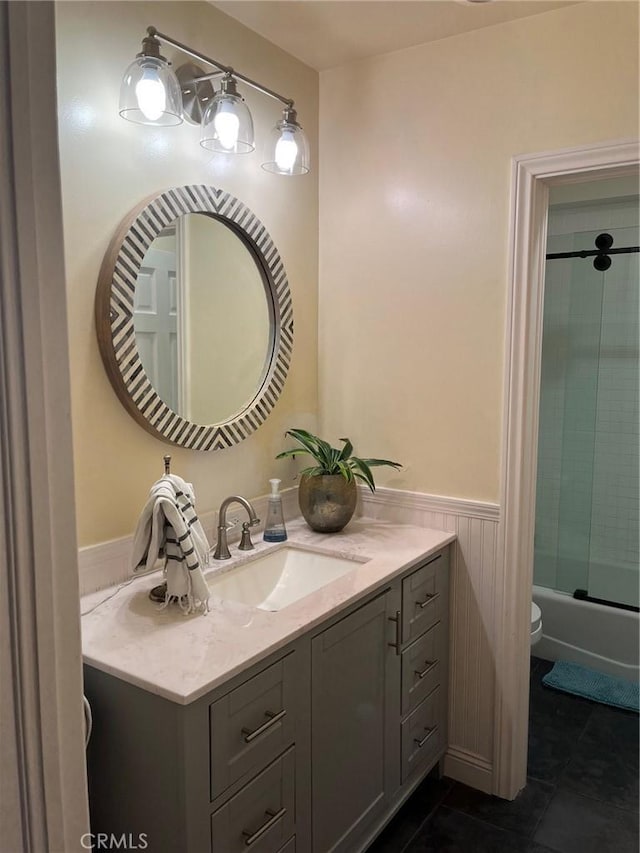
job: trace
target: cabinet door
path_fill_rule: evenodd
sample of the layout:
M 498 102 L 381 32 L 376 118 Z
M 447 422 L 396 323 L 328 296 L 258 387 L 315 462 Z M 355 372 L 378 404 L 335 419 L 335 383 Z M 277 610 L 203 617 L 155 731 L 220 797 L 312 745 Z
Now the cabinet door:
M 391 594 L 387 592 L 357 610 L 312 639 L 312 763 L 313 853 L 347 853 L 356 849 L 356 841 L 385 809 L 390 781 L 389 762 L 398 763 L 388 754 L 390 733 L 393 726 L 393 695 L 399 693 L 399 684 L 391 685 L 399 659 L 389 644 L 393 632 L 387 611 Z M 395 723 L 397 728 L 398 710 L 396 706 Z

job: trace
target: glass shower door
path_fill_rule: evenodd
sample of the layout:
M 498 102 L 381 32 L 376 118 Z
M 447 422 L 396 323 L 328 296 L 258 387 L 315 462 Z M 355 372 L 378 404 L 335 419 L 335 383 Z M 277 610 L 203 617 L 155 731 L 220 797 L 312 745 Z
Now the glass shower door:
M 611 255 L 611 266 L 605 273 L 594 269 L 592 257 L 549 260 L 546 264 L 541 386 L 535 550 L 535 583 L 572 594 L 581 589 L 589 596 L 638 606 L 638 565 L 639 489 L 638 446 L 638 255 Z M 571 252 L 592 247 L 600 231 L 586 231 L 548 237 L 549 253 Z M 636 228 L 606 229 L 614 239 L 614 246 L 638 245 Z
M 543 388 L 541 398 L 541 444 L 544 436 L 554 449 L 556 469 L 545 472 L 553 484 L 551 515 L 555 522 L 550 543 L 549 563 L 553 566 L 554 588 L 568 593 L 587 588 L 590 546 L 593 468 L 598 387 L 598 364 L 605 273 L 597 271 L 589 259 L 573 258 L 547 261 L 544 329 L 542 356 Z M 549 252 L 574 251 L 594 244 L 597 233 L 584 232 L 549 239 Z

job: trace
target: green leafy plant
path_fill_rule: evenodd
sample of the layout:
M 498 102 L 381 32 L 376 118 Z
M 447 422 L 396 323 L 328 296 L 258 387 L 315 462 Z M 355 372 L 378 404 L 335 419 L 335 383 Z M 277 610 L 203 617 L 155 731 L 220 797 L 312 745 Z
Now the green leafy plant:
M 317 464 L 304 469 L 299 474 L 312 476 L 329 475 L 341 475 L 350 482 L 357 478 L 365 482 L 372 492 L 375 492 L 375 484 L 371 468 L 379 466 L 390 466 L 398 470 L 402 467 L 401 463 L 383 459 L 368 458 L 364 459 L 352 455 L 353 445 L 347 437 L 339 439 L 345 444 L 342 448 L 335 448 L 323 440 L 305 430 L 296 428 L 287 430 L 286 434 L 296 440 L 302 446 L 279 453 L 276 458 L 294 457 L 303 454 L 308 454 L 314 458 Z

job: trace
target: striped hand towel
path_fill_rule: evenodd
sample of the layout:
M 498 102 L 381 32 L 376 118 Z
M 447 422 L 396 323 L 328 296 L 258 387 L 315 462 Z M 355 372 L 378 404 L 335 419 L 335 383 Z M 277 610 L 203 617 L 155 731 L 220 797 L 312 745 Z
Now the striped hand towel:
M 204 613 L 208 611 L 209 591 L 201 568 L 208 564 L 209 544 L 195 511 L 195 499 L 192 485 L 175 475 L 165 475 L 152 486 L 135 531 L 132 558 L 133 571 L 153 568 L 158 557 L 163 559 L 167 586 L 165 605 L 175 598 L 185 613 L 200 611 Z

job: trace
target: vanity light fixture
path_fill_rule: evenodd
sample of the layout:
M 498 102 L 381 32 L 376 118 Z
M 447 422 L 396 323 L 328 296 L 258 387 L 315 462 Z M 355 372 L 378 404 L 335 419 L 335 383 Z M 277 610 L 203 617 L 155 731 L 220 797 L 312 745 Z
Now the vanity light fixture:
M 247 105 L 237 91 L 235 78 L 226 73 L 221 82 L 221 90 L 217 92 L 207 106 L 202 119 L 202 132 L 200 144 L 203 148 L 222 153 L 248 153 L 255 150 L 253 120 Z
M 264 170 L 281 175 L 301 175 L 309 172 L 309 146 L 305 133 L 298 122 L 294 102 L 233 69 L 192 49 L 150 26 L 143 41 L 142 51 L 126 70 L 121 87 L 119 112 L 123 118 L 136 123 L 163 126 L 178 125 L 185 119 L 189 122 L 201 124 L 201 147 L 218 153 L 233 154 L 248 153 L 255 149 L 253 122 L 250 111 L 236 88 L 239 81 L 284 104 L 282 116 L 271 132 L 265 151 Z M 183 53 L 214 68 L 214 72 L 207 72 L 192 63 L 179 67 L 175 73 L 160 52 L 161 41 Z M 221 75 L 220 90 L 215 91 L 211 82 Z
M 181 87 L 175 74 L 167 60 L 160 53 L 160 43 L 150 31 L 148 36 L 143 39 L 141 51 L 125 71 L 120 90 L 119 114 L 124 118 L 135 123 L 160 126 L 169 126 L 182 124 L 183 118 Z
M 295 175 L 304 174 L 309 171 L 309 155 L 307 138 L 297 121 L 297 114 L 295 108 L 286 106 L 283 112 L 283 117 L 272 130 L 267 145 L 264 161 L 261 167 L 267 171 L 284 175 Z

